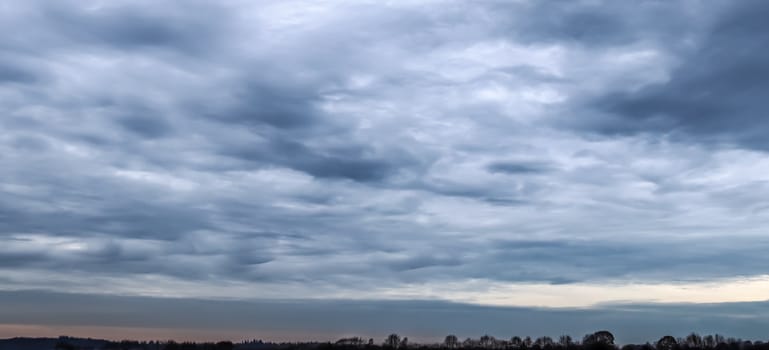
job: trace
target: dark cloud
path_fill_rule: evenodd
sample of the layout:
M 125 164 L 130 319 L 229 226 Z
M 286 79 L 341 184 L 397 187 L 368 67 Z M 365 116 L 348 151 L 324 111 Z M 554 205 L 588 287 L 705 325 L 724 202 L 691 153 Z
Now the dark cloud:
M 457 266 L 462 265 L 461 258 L 450 256 L 439 256 L 423 255 L 421 256 L 414 256 L 404 259 L 398 259 L 390 263 L 390 267 L 397 271 L 413 270 L 437 266 Z
M 458 252 L 456 263 L 447 268 L 448 275 L 454 277 L 463 275 L 481 278 L 492 276 L 497 280 L 516 282 L 543 282 L 553 284 L 577 283 L 587 281 L 599 281 L 634 279 L 656 279 L 665 274 L 675 275 L 677 281 L 695 281 L 712 278 L 729 278 L 727 271 L 741 270 L 747 275 L 763 275 L 769 271 L 761 266 L 765 262 L 761 252 L 766 248 L 766 242 L 753 242 L 754 248 L 742 248 L 740 253 L 723 248 L 726 242 L 698 242 L 703 251 L 700 255 L 684 245 L 665 243 L 647 242 L 632 244 L 627 242 L 595 241 L 580 242 L 570 241 L 541 241 L 516 240 L 512 241 L 498 241 L 480 245 L 465 242 L 463 250 Z M 474 252 L 485 252 L 471 258 Z M 692 269 L 697 269 L 699 273 L 691 274 Z
M 0 226 L 6 233 L 21 232 L 47 232 L 54 235 L 85 236 L 95 234 L 108 234 L 125 237 L 172 239 L 192 230 L 205 229 L 211 225 L 207 223 L 206 215 L 197 210 L 182 208 L 176 208 L 128 200 L 108 203 L 109 197 L 106 192 L 99 194 L 105 198 L 87 198 L 89 195 L 79 198 L 81 204 L 98 205 L 104 205 L 98 213 L 81 213 L 74 210 L 63 210 L 47 215 L 43 221 L 39 219 L 40 213 L 30 209 L 23 210 L 17 209 L 10 209 L 9 219 Z M 120 197 L 121 193 L 112 193 Z M 66 190 L 59 194 L 66 195 Z
M 487 165 L 487 169 L 492 172 L 511 174 L 533 174 L 550 171 L 553 168 L 549 165 L 544 163 L 530 162 L 515 162 L 501 161 L 499 162 L 494 162 Z
M 215 6 L 201 2 L 193 1 L 181 7 L 169 6 L 151 9 L 143 6 L 117 3 L 87 8 L 65 3 L 51 4 L 40 9 L 41 22 L 47 25 L 49 29 L 54 31 L 50 34 L 62 36 L 57 40 L 67 40 L 78 43 L 87 43 L 107 47 L 126 50 L 148 48 L 170 49 L 190 53 L 195 52 L 199 54 L 205 50 L 211 50 L 219 27 L 225 22 L 225 13 Z
M 282 165 L 321 178 L 331 178 L 346 179 L 365 182 L 370 181 L 381 181 L 398 170 L 398 166 L 406 166 L 408 159 L 399 160 L 395 158 L 389 159 L 373 155 L 371 150 L 366 150 L 365 146 L 352 145 L 346 150 L 314 150 L 299 142 L 278 138 L 267 142 L 259 141 L 236 148 L 229 147 L 222 150 L 223 154 L 247 161 L 256 165 Z
M 303 163 L 300 169 L 304 170 L 310 174 L 321 177 L 336 178 L 346 178 L 359 181 L 376 180 L 381 180 L 391 171 L 388 163 L 380 161 L 361 159 L 345 159 L 334 157 L 324 157 L 314 161 Z
M 157 115 L 145 115 L 143 116 L 137 116 L 125 117 L 118 120 L 118 123 L 129 131 L 133 132 L 142 137 L 149 138 L 154 138 L 161 137 L 167 134 L 171 131 L 171 127 Z
M 33 83 L 38 81 L 40 77 L 37 71 L 28 67 L 20 66 L 14 63 L 7 63 L 0 61 L 0 83 Z
M 47 150 L 50 146 L 48 142 L 44 139 L 38 137 L 32 136 L 25 136 L 23 135 L 18 137 L 13 141 L 13 145 L 16 149 L 20 151 L 24 151 L 39 152 Z
M 672 71 L 669 81 L 648 86 L 634 92 L 624 93 L 611 93 L 597 100 L 595 105 L 604 117 L 589 121 L 588 126 L 604 133 L 613 134 L 625 134 L 646 133 L 671 135 L 680 139 L 711 144 L 725 143 L 752 149 L 766 150 L 768 146 L 762 131 L 767 129 L 764 106 L 764 97 L 769 89 L 769 65 L 769 57 L 763 49 L 769 42 L 769 37 L 760 33 L 766 32 L 767 24 L 763 19 L 769 12 L 769 6 L 760 1 L 749 1 L 735 4 L 717 20 L 703 40 L 681 58 L 680 66 Z
M 548 6 L 544 3 L 540 3 L 537 9 L 531 9 L 532 13 L 540 14 L 536 17 L 530 16 L 523 18 L 523 24 L 516 27 L 516 31 L 523 40 L 532 43 L 572 41 L 576 43 L 591 45 L 618 45 L 627 44 L 637 39 L 637 32 L 630 29 L 627 21 L 602 5 L 590 6 L 573 6 L 557 7 L 560 11 Z
M 226 121 L 254 127 L 269 126 L 280 129 L 310 128 L 319 124 L 322 117 L 314 104 L 319 102 L 320 98 L 317 91 L 312 90 L 315 86 L 304 86 L 304 82 L 295 82 L 294 85 L 278 82 L 282 79 L 290 79 L 292 73 L 284 71 L 285 77 L 274 77 L 270 80 L 265 79 L 246 82 L 245 88 L 239 88 L 231 93 L 236 106 L 229 106 L 225 110 L 217 112 L 211 112 L 211 117 L 218 118 Z
M 532 45 L 576 45 L 596 49 L 634 45 L 640 42 L 661 40 L 663 45 L 674 45 L 670 40 L 670 33 L 683 33 L 688 30 L 687 26 L 697 25 L 688 20 L 687 5 L 693 4 L 646 1 L 629 6 L 620 3 L 579 1 L 556 5 L 551 2 L 501 2 L 489 6 L 490 15 L 499 18 L 495 25 L 501 35 L 514 38 L 516 42 L 521 42 Z

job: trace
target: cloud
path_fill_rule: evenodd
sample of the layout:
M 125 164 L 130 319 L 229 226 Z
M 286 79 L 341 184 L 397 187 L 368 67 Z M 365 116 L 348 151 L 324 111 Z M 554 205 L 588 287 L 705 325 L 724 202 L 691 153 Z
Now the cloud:
M 549 166 L 545 164 L 536 163 L 518 162 L 495 162 L 488 165 L 487 169 L 492 172 L 496 172 L 510 174 L 529 174 L 536 173 L 545 172 L 550 170 Z
M 651 284 L 766 275 L 765 241 L 768 160 L 762 139 L 762 70 L 761 3 L 715 4 L 645 2 L 640 5 L 575 3 L 554 8 L 546 3 L 524 2 L 470 6 L 461 3 L 325 4 L 311 6 L 298 2 L 155 4 L 93 1 L 44 4 L 14 2 L 1 14 L 0 77 L 0 270 L 9 287 L 60 288 L 98 279 L 129 295 L 148 291 L 115 282 L 146 278 L 172 296 L 175 283 L 190 283 L 204 291 L 219 285 L 244 284 L 239 296 L 295 289 L 291 297 L 376 295 L 423 286 L 463 282 L 484 293 L 472 280 L 509 285 L 536 283 L 551 285 L 640 281 Z M 452 299 L 446 291 L 426 289 L 400 297 Z
M 18 63 L 4 63 L 0 62 L 0 82 L 5 83 L 34 83 L 39 79 L 38 74 L 34 70 L 27 67 L 22 66 Z
M 708 33 L 691 49 L 680 58 L 681 63 L 672 70 L 670 78 L 664 82 L 647 86 L 637 91 L 610 93 L 596 100 L 595 105 L 601 117 L 589 122 L 588 126 L 604 133 L 614 134 L 643 133 L 672 135 L 684 140 L 709 144 L 724 144 L 764 151 L 768 149 L 760 130 L 765 128 L 762 104 L 764 94 L 769 88 L 766 84 L 767 61 L 766 52 L 760 48 L 766 45 L 766 37 L 756 34 L 762 32 L 766 22 L 761 19 L 769 7 L 759 2 L 746 2 L 733 5 L 708 28 Z
M 546 43 L 572 42 L 592 46 L 621 45 L 636 40 L 639 33 L 629 28 L 628 22 L 621 20 L 616 7 L 599 5 L 584 5 L 580 4 L 562 7 L 555 9 L 544 3 L 539 4 L 534 3 L 522 6 L 529 15 L 519 15 L 519 21 L 514 22 L 512 32 L 525 42 L 537 44 Z M 535 17 L 531 15 L 546 15 L 542 17 Z
M 199 53 L 211 49 L 218 32 L 220 21 L 213 21 L 206 15 L 217 16 L 227 15 L 219 7 L 203 2 L 192 2 L 186 5 L 189 11 L 182 11 L 174 6 L 165 6 L 161 9 L 150 10 L 146 7 L 132 4 L 118 2 L 107 4 L 92 2 L 77 4 L 70 2 L 40 5 L 13 4 L 10 8 L 9 16 L 13 13 L 34 19 L 42 27 L 33 29 L 28 33 L 31 37 L 47 43 L 58 49 L 81 45 L 120 50 L 145 49 L 167 49 L 188 53 Z M 21 44 L 17 41 L 12 41 L 13 44 Z
M 348 145 L 347 149 L 322 151 L 320 153 L 301 143 L 279 139 L 265 142 L 256 142 L 245 144 L 236 148 L 228 147 L 222 152 L 226 155 L 242 160 L 255 165 L 272 164 L 283 165 L 319 178 L 333 178 L 348 179 L 356 181 L 381 181 L 398 170 L 399 165 L 405 166 L 409 159 L 397 160 L 377 157 L 374 152 L 361 145 Z
M 161 119 L 157 117 L 135 116 L 122 118 L 117 123 L 127 130 L 133 132 L 142 137 L 151 138 L 162 137 L 170 132 L 170 126 Z
M 761 316 L 767 311 L 767 302 L 694 305 L 690 304 L 614 304 L 591 309 L 490 307 L 437 301 L 391 301 L 369 300 L 351 301 L 329 300 L 270 300 L 250 302 L 70 294 L 33 291 L 1 292 L 0 303 L 5 311 L 0 320 L 4 324 L 36 324 L 59 330 L 78 325 L 81 332 L 100 327 L 115 327 L 119 336 L 131 333 L 131 329 L 152 327 L 173 335 L 181 329 L 205 330 L 209 334 L 236 334 L 244 339 L 260 338 L 269 340 L 306 339 L 307 335 L 323 334 L 314 340 L 333 340 L 349 334 L 362 335 L 380 341 L 391 331 L 418 341 L 438 342 L 447 334 L 476 338 L 486 333 L 505 340 L 515 336 L 555 336 L 569 334 L 576 338 L 599 329 L 611 329 L 620 344 L 653 342 L 663 334 L 683 336 L 695 330 L 704 333 L 716 332 L 746 339 L 763 339 L 766 323 Z M 45 314 L 29 312 L 30 308 L 45 308 Z M 293 331 L 285 334 L 285 328 Z

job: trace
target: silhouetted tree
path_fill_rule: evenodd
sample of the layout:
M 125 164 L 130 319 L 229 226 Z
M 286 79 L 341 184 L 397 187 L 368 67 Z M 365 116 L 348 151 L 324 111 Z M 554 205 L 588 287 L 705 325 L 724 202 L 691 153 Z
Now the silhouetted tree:
M 385 340 L 384 346 L 389 348 L 396 349 L 399 347 L 400 343 L 400 337 L 396 334 L 390 334 Z
M 701 336 L 696 333 L 690 333 L 686 338 L 686 345 L 689 347 L 694 348 L 698 348 L 702 347 L 702 343 L 703 343 Z
M 527 348 L 529 348 L 531 347 L 533 342 L 530 336 L 526 336 L 523 340 L 523 346 Z
M 480 338 L 480 346 L 487 349 L 493 348 L 495 346 L 496 340 L 493 336 L 486 334 Z
M 573 341 L 570 335 L 561 335 L 558 342 L 561 346 L 566 347 L 573 345 Z
M 714 348 L 717 344 L 713 335 L 706 335 L 703 339 L 703 344 L 706 348 L 710 348 L 710 349 Z
M 716 345 L 723 344 L 727 343 L 726 342 L 726 340 L 722 335 L 718 334 L 715 334 L 715 337 L 714 335 Z
M 602 330 L 603 331 L 598 331 L 592 334 L 585 335 L 583 338 L 583 342 L 582 346 L 584 349 L 599 350 L 604 350 L 615 349 L 614 344 L 614 338 L 613 334 L 608 331 Z
M 510 344 L 515 348 L 521 348 L 523 344 L 523 339 L 518 336 L 513 336 L 510 341 Z
M 542 348 L 548 347 L 552 346 L 554 342 L 553 342 L 552 338 L 551 338 L 547 336 L 543 336 L 536 339 L 534 343 L 534 346 Z
M 673 350 L 677 348 L 678 343 L 675 338 L 669 335 L 665 336 L 664 336 L 657 341 L 656 345 L 656 349 L 659 350 Z
M 459 342 L 457 336 L 452 334 L 449 335 L 444 338 L 444 344 L 443 344 L 446 348 L 453 349 L 457 348 L 459 346 Z
M 604 330 L 600 331 L 599 331 L 594 334 L 595 337 L 597 342 L 603 344 L 614 345 L 615 338 L 613 334 L 611 332 Z
M 583 345 L 595 345 L 599 344 L 604 345 L 614 345 L 614 341 L 615 339 L 612 333 L 603 329 L 602 331 L 598 331 L 592 334 L 585 335 L 583 338 Z

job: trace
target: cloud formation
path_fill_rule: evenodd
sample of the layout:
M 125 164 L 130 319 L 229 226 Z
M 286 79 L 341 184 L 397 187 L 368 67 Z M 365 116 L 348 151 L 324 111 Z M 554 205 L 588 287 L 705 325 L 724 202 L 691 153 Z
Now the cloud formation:
M 461 339 L 489 334 L 501 339 L 509 339 L 514 336 L 559 336 L 566 333 L 578 339 L 599 329 L 611 328 L 619 344 L 655 342 L 663 333 L 684 337 L 694 329 L 707 334 L 717 333 L 747 339 L 764 339 L 767 322 L 764 316 L 769 308 L 766 302 L 714 304 L 624 304 L 604 305 L 593 309 L 551 308 L 493 307 L 425 300 L 394 301 L 286 300 L 235 301 L 85 295 L 26 291 L 22 292 L 0 292 L 0 304 L 4 311 L 0 318 L 0 335 L 8 329 L 21 329 L 31 335 L 56 327 L 74 330 L 83 335 L 94 334 L 93 330 L 99 330 L 117 339 L 128 334 L 137 334 L 144 339 L 152 339 L 157 330 L 201 340 L 211 340 L 195 333 L 221 332 L 237 339 L 293 340 L 304 339 L 333 341 L 346 336 L 372 337 L 378 344 L 391 332 L 397 332 L 413 341 L 439 342 L 448 334 L 457 334 Z M 46 315 L 27 312 L 31 307 L 47 309 Z M 39 329 L 24 329 L 16 324 L 41 324 Z M 296 330 L 296 335 L 285 334 L 286 329 Z
M 732 145 L 736 147 L 767 151 L 767 143 L 762 131 L 766 129 L 763 104 L 763 96 L 769 86 L 767 76 L 769 58 L 763 48 L 767 43 L 767 37 L 759 33 L 765 32 L 767 24 L 763 19 L 769 11 L 769 5 L 759 1 L 748 1 L 733 6 L 722 13 L 695 44 L 680 57 L 681 63 L 671 70 L 669 79 L 631 92 L 612 92 L 598 99 L 597 107 L 609 115 L 595 125 L 601 132 L 620 133 L 648 132 L 660 134 L 667 133 L 693 141 Z
M 767 91 L 764 15 L 768 7 L 761 2 L 645 2 L 638 4 L 575 2 L 558 7 L 546 2 L 463 3 L 438 1 L 393 3 L 218 2 L 198 1 L 180 3 L 77 1 L 46 3 L 15 1 L 0 10 L 0 129 L 0 274 L 6 288 L 57 289 L 64 279 L 74 287 L 94 279 L 116 282 L 103 289 L 125 292 L 128 281 L 183 282 L 213 286 L 235 284 L 253 289 L 233 297 L 259 298 L 273 290 L 297 290 L 293 297 L 307 298 L 320 289 L 328 296 L 394 294 L 420 286 L 476 281 L 514 285 L 523 283 L 662 284 L 769 275 L 765 226 L 769 225 L 764 95 Z M 142 284 L 130 289 L 133 293 L 173 295 L 174 290 L 150 291 Z M 435 290 L 420 297 L 453 298 Z

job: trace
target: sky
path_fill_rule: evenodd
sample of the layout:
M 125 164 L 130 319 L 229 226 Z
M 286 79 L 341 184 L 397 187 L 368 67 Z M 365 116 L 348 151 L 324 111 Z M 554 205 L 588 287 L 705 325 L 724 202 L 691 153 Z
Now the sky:
M 737 1 L 385 1 L 12 1 L 0 3 L 0 306 L 0 336 L 72 333 L 118 337 L 211 337 L 283 339 L 324 339 L 342 335 L 387 335 L 393 327 L 416 338 L 437 339 L 449 332 L 464 336 L 560 334 L 610 328 L 627 341 L 657 340 L 662 333 L 719 332 L 747 338 L 764 337 L 769 286 L 769 145 L 766 97 L 769 93 L 769 1 Z M 205 322 L 221 318 L 228 309 L 238 322 Z

